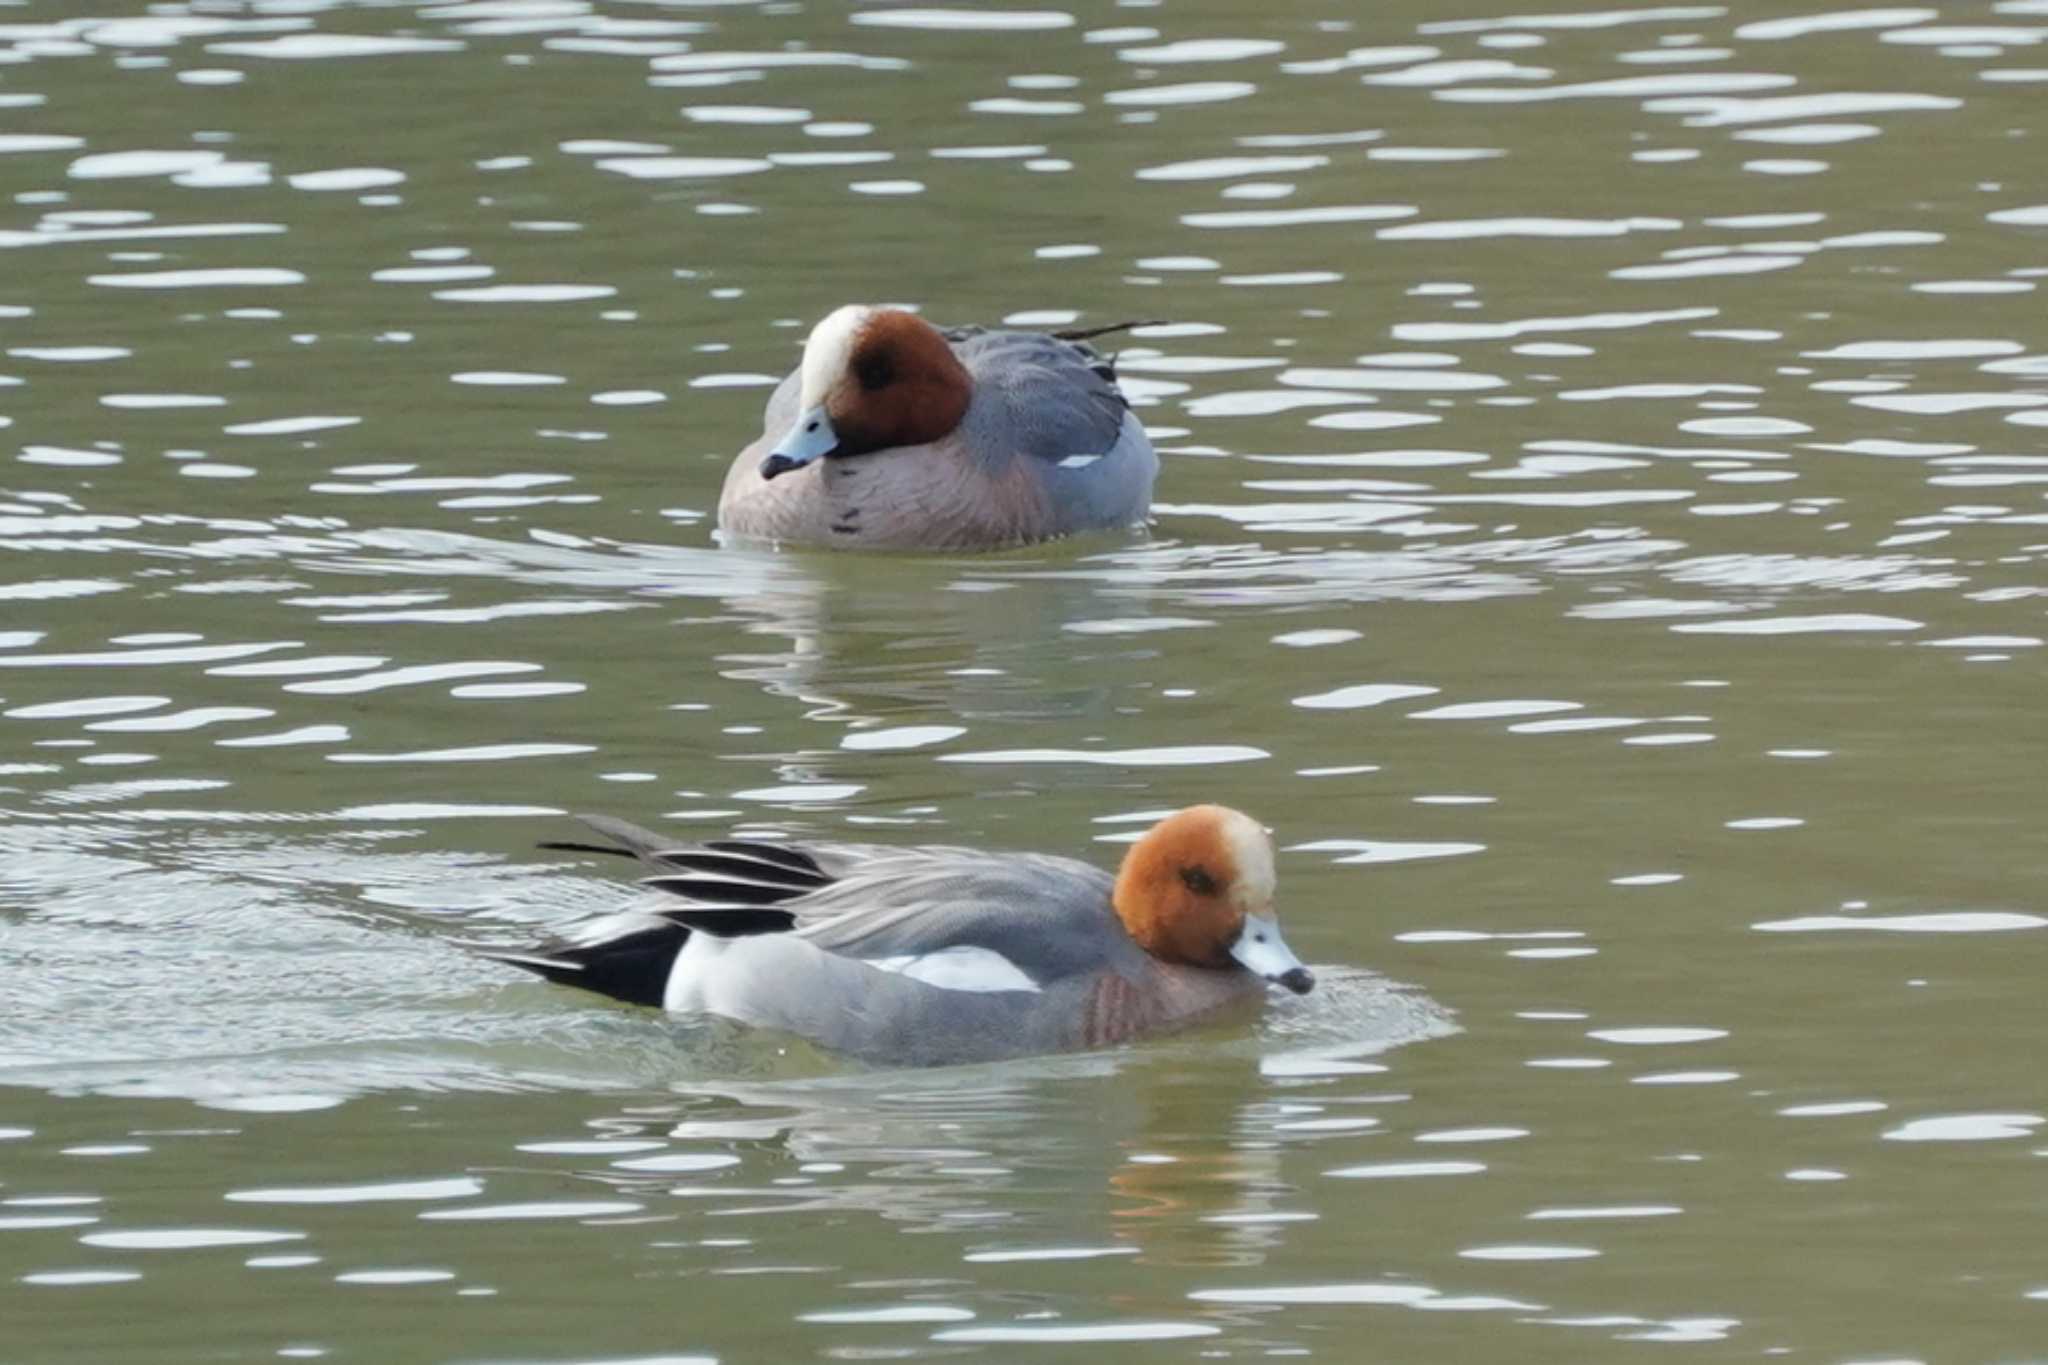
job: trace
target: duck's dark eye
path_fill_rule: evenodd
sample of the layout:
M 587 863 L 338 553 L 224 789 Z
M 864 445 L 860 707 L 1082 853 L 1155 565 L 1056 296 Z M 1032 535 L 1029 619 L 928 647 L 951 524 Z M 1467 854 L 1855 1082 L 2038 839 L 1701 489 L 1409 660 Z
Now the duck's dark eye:
M 1199 866 L 1187 866 L 1180 869 L 1180 877 L 1186 887 L 1193 893 L 1203 896 L 1214 896 L 1220 889 L 1218 882 L 1207 870 Z
M 863 390 L 872 391 L 887 387 L 895 381 L 896 375 L 893 359 L 888 350 L 863 352 L 855 357 L 853 367 L 857 379 Z

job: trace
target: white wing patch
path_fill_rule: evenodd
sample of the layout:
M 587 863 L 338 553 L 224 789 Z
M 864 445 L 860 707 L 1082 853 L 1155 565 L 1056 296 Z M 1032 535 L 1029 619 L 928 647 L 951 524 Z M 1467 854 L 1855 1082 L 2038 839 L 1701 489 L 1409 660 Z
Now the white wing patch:
M 1104 454 L 1072 454 L 1060 460 L 1057 467 L 1064 469 L 1079 469 L 1088 467 L 1104 458 Z
M 990 949 L 968 946 L 961 946 L 923 954 L 864 959 L 870 966 L 945 989 L 971 992 L 1022 991 L 1039 992 L 1039 984 L 1005 956 Z

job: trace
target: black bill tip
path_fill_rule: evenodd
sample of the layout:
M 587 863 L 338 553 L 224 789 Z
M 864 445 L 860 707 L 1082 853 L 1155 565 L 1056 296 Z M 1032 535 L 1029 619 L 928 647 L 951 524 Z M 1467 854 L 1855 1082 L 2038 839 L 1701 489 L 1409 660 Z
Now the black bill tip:
M 1314 988 L 1315 978 L 1307 967 L 1297 966 L 1277 977 L 1277 983 L 1294 994 L 1301 995 L 1309 993 Z
M 771 481 L 781 475 L 802 467 L 805 462 L 796 460 L 780 453 L 774 453 L 764 458 L 759 468 L 760 477 L 765 481 Z

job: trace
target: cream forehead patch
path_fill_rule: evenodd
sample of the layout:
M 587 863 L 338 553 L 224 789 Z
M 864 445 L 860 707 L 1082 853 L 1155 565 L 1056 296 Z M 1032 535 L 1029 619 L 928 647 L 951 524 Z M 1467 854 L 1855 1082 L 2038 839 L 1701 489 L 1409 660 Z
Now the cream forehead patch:
M 1220 835 L 1236 871 L 1236 884 L 1244 903 L 1264 906 L 1273 899 L 1276 881 L 1272 843 L 1264 828 L 1255 821 L 1239 812 L 1231 811 L 1221 821 Z
M 861 330 L 871 318 L 874 310 L 861 305 L 846 305 L 837 309 L 815 325 L 807 339 L 801 365 L 800 404 L 805 410 L 818 404 L 850 368 L 853 348 Z

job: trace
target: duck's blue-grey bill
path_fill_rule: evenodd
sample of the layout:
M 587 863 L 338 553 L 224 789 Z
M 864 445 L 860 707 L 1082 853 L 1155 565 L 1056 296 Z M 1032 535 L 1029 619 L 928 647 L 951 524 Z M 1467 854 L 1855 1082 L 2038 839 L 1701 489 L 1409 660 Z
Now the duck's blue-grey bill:
M 838 447 L 839 439 L 823 407 L 818 405 L 802 414 L 760 465 L 760 475 L 766 481 L 802 467 L 832 453 Z

